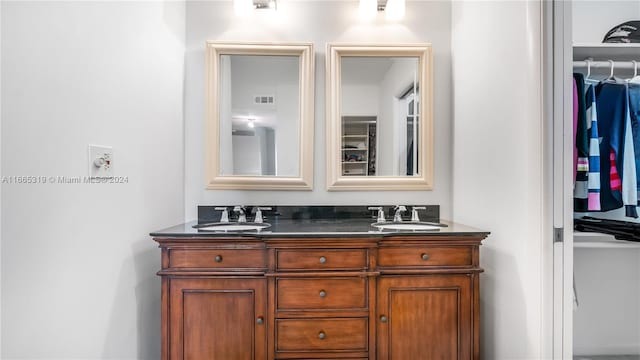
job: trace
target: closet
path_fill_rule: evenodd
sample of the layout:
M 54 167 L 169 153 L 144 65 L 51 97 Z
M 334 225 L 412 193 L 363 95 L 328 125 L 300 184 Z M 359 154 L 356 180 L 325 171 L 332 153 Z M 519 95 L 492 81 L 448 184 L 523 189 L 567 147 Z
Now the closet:
M 639 76 L 636 85 L 625 85 L 640 69 L 640 43 L 602 43 L 604 35 L 613 27 L 630 20 L 640 20 L 640 1 L 573 1 L 571 6 L 573 71 L 585 77 L 584 90 L 577 90 L 577 96 L 583 98 L 587 107 L 591 105 L 589 90 L 592 84 L 597 106 L 598 134 L 592 133 L 590 128 L 591 120 L 590 108 L 586 110 L 587 118 L 587 157 L 581 156 L 580 149 L 573 162 L 573 169 L 578 169 L 576 177 L 574 184 L 574 210 L 575 228 L 580 230 L 573 233 L 573 277 L 574 281 L 573 330 L 573 358 L 582 360 L 591 359 L 640 359 L 640 237 L 627 241 L 624 233 L 616 233 L 620 230 L 628 232 L 637 226 L 640 236 L 640 218 L 632 217 L 634 210 L 640 211 L 636 206 L 613 206 L 606 201 L 606 188 L 597 193 L 604 198 L 590 197 L 591 189 L 599 185 L 617 189 L 618 181 L 611 169 L 628 170 L 619 180 L 629 190 L 631 183 L 640 182 L 640 177 L 636 177 L 635 161 L 624 163 L 622 157 L 613 156 L 617 163 L 611 167 L 611 152 L 607 153 L 607 148 L 630 149 L 640 153 L 640 145 L 633 150 L 633 134 L 640 136 L 640 124 L 635 122 L 612 124 L 609 120 L 613 111 L 624 115 L 624 106 L 640 109 L 640 96 L 635 104 L 627 105 L 623 102 L 616 105 L 606 99 L 608 86 L 616 86 L 618 90 L 630 86 L 640 87 Z M 594 221 L 601 227 L 582 226 L 580 221 L 584 216 L 626 222 L 622 223 Z M 574 142 L 584 152 L 584 134 L 574 129 Z M 632 202 L 637 206 L 637 192 L 633 191 L 624 199 L 626 204 Z M 596 203 L 607 203 L 605 208 L 618 207 L 609 211 L 598 211 Z M 585 182 L 583 177 L 598 177 L 597 181 Z M 610 139 L 610 133 L 621 134 L 621 138 Z M 600 145 L 604 141 L 608 146 L 593 146 L 593 141 Z M 598 85 L 603 80 L 610 85 Z M 609 127 L 622 126 L 615 131 Z M 595 155 L 593 149 L 598 149 L 600 153 Z M 601 177 L 597 170 L 607 175 Z M 588 169 L 581 175 L 580 170 Z

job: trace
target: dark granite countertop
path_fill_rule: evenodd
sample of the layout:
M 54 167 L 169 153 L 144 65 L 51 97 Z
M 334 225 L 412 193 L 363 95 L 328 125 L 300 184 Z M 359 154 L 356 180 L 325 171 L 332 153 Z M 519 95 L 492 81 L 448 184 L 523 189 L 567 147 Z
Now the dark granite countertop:
M 178 225 L 165 229 L 153 232 L 149 235 L 156 237 L 184 237 L 188 238 L 203 237 L 241 237 L 264 238 L 309 236 L 314 237 L 320 236 L 327 237 L 360 237 L 409 235 L 424 236 L 444 236 L 478 235 L 487 236 L 489 232 L 475 228 L 447 221 L 440 221 L 448 226 L 436 230 L 420 231 L 399 231 L 389 230 L 379 231 L 370 225 L 374 222 L 369 219 L 349 219 L 345 220 L 323 219 L 312 220 L 308 219 L 299 220 L 287 219 L 268 221 L 272 226 L 262 231 L 228 232 L 206 231 L 193 228 L 198 222 L 194 221 Z
M 307 236 L 308 237 L 360 237 L 409 235 L 432 236 L 442 235 L 449 236 L 456 235 L 487 236 L 489 232 L 463 225 L 439 220 L 439 205 L 425 205 L 420 208 L 422 221 L 444 224 L 448 225 L 434 230 L 416 231 L 385 230 L 381 231 L 371 226 L 376 220 L 377 210 L 368 210 L 368 206 L 271 206 L 269 210 L 264 211 L 265 223 L 272 225 L 260 231 L 227 232 L 206 230 L 199 230 L 193 225 L 220 222 L 222 212 L 214 206 L 198 206 L 198 220 L 178 225 L 150 233 L 154 237 L 168 237 L 191 238 L 213 237 L 266 238 Z M 237 223 L 237 217 L 230 206 L 225 206 L 229 211 L 230 223 Z M 393 211 L 393 206 L 383 205 L 386 217 L 390 218 Z M 248 220 L 255 216 L 255 209 L 246 206 Z M 410 211 L 406 212 L 403 222 L 409 221 Z M 408 210 L 414 206 L 407 206 Z

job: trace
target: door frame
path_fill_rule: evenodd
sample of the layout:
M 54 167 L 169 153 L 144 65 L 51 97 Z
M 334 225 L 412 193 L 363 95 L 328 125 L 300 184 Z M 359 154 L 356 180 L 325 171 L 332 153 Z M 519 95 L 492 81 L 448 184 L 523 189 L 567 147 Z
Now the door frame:
M 573 108 L 572 61 L 573 57 L 572 40 L 572 1 L 554 0 L 544 3 L 543 30 L 544 67 L 543 76 L 544 98 L 545 170 L 548 175 L 545 178 L 545 230 L 543 265 L 544 272 L 543 329 L 543 353 L 554 359 L 572 359 L 573 355 L 573 179 L 572 175 L 573 155 L 573 139 L 572 116 Z

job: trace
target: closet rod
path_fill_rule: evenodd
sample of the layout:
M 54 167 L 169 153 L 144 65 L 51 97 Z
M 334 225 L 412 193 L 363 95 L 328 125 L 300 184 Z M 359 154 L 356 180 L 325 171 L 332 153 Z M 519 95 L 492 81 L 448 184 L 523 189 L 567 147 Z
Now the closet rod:
M 614 69 L 634 69 L 635 65 L 632 61 L 614 61 Z M 608 61 L 590 61 L 591 68 L 605 68 L 609 69 L 611 67 L 611 63 Z M 573 67 L 586 68 L 588 67 L 587 61 L 573 61 Z M 639 70 L 640 68 L 640 60 L 637 60 Z

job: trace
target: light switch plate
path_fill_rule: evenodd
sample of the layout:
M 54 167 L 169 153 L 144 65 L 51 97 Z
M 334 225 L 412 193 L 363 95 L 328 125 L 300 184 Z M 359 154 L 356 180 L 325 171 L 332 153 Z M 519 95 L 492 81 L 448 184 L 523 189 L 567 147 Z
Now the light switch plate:
M 89 156 L 88 160 L 89 170 L 89 176 L 93 178 L 106 178 L 114 176 L 113 167 L 113 148 L 109 146 L 90 145 L 89 146 Z

